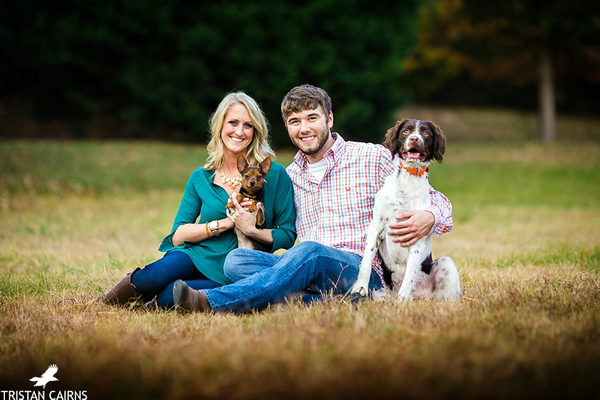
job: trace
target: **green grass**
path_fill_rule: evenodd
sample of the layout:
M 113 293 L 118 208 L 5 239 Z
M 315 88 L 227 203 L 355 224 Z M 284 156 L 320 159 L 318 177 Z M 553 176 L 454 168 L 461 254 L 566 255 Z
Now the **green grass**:
M 398 111 L 397 118 L 412 118 L 432 120 L 438 124 L 449 138 L 455 143 L 462 142 L 495 143 L 508 144 L 512 146 L 521 147 L 530 142 L 536 142 L 540 139 L 538 117 L 537 113 L 529 112 L 522 112 L 506 109 L 429 107 L 412 107 L 408 106 Z M 575 116 L 559 116 L 556 122 L 556 138 L 565 145 L 577 143 L 600 142 L 600 118 L 579 118 Z
M 10 141 L 0 145 L 0 168 L 2 172 L 0 180 L 1 191 L 10 193 L 26 191 L 38 194 L 59 194 L 66 193 L 89 194 L 114 194 L 123 191 L 145 191 L 181 188 L 192 170 L 203 165 L 207 155 L 202 147 L 179 145 L 154 142 L 150 143 L 112 142 L 28 141 Z
M 47 384 L 46 399 L 51 390 L 87 390 L 87 398 L 167 399 L 350 398 L 360 397 L 433 399 L 454 398 L 595 398 L 600 392 L 595 371 L 600 360 L 600 146 L 597 140 L 598 124 L 594 121 L 571 121 L 581 143 L 573 143 L 561 133 L 557 144 L 544 145 L 532 142 L 534 123 L 528 116 L 507 112 L 432 109 L 449 140 L 444 163 L 431 168 L 431 183 L 453 201 L 455 229 L 434 241 L 434 256 L 449 255 L 457 262 L 464 294 L 459 303 L 416 301 L 404 306 L 391 302 L 365 302 L 356 307 L 334 300 L 307 307 L 292 303 L 247 315 L 182 313 L 121 308 L 85 303 L 113 286 L 124 274 L 161 256 L 156 247 L 170 229 L 188 175 L 205 161 L 204 146 L 141 142 L 9 141 L 0 142 L 0 390 L 34 390 L 29 378 L 40 375 L 52 363 L 59 364 L 58 381 Z M 292 160 L 292 151 L 279 151 L 277 160 L 286 166 Z M 422 118 L 432 110 L 410 110 Z M 470 131 L 476 140 L 466 140 Z
M 459 144 L 460 151 L 449 150 L 443 165 L 432 166 L 431 185 L 452 196 L 453 200 L 461 203 L 481 205 L 538 206 L 593 209 L 600 207 L 600 176 L 597 172 L 600 168 L 600 161 L 597 156 L 600 146 L 596 144 L 589 144 L 578 146 L 565 146 L 561 144 L 549 146 L 531 145 L 521 149 L 512 148 L 507 145 L 473 145 Z M 480 155 L 476 160 L 470 160 L 468 154 Z M 543 160 L 542 156 L 552 158 Z

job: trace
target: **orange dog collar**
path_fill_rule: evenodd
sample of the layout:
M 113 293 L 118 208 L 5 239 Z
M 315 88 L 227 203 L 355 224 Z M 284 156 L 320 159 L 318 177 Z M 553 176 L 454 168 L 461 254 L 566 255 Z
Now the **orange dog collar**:
M 425 174 L 426 171 L 427 173 L 428 168 L 426 167 L 420 168 L 422 169 L 411 168 L 401 165 L 402 167 L 403 168 L 411 174 L 421 176 Z

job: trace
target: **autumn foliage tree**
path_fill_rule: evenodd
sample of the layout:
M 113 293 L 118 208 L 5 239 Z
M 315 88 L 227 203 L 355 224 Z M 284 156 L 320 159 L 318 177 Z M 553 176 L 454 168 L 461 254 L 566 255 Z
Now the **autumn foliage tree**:
M 419 43 L 412 58 L 406 61 L 408 76 L 404 86 L 414 92 L 417 98 L 428 100 L 438 98 L 447 103 L 463 95 L 462 101 L 468 103 L 466 96 L 473 96 L 472 104 L 480 104 L 481 97 L 477 92 L 486 92 L 488 99 L 499 98 L 503 105 L 520 106 L 527 103 L 519 98 L 520 88 L 537 86 L 541 138 L 545 141 L 555 141 L 555 109 L 557 102 L 567 111 L 599 111 L 597 91 L 600 85 L 600 7 L 598 2 L 590 0 L 574 1 L 549 0 L 544 2 L 520 0 L 510 0 L 499 2 L 481 2 L 474 0 L 428 0 L 420 8 Z

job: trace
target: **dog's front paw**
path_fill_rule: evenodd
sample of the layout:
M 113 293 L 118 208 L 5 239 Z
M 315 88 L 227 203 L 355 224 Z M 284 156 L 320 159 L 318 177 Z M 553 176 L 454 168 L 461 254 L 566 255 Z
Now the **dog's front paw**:
M 357 283 L 359 282 L 355 283 L 351 289 L 350 293 L 353 294 L 357 293 L 362 296 L 365 297 L 368 295 L 368 289 L 361 283 Z
M 412 297 L 410 293 L 410 291 L 408 294 L 400 292 L 399 293 L 397 297 L 397 300 L 399 303 L 406 304 L 410 301 Z

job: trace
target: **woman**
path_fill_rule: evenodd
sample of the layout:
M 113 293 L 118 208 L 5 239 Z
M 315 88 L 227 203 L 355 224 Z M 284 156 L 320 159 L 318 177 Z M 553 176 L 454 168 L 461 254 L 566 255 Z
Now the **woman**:
M 265 183 L 263 203 L 265 211 L 265 229 L 256 229 L 255 224 L 255 213 L 247 212 L 243 207 L 245 203 L 236 204 L 234 213 L 226 214 L 225 206 L 229 198 L 240 189 L 241 180 L 236 163 L 238 155 L 243 154 L 250 164 L 256 165 L 268 156 L 274 159 L 274 153 L 268 142 L 268 123 L 262 111 L 254 99 L 242 92 L 237 92 L 226 95 L 210 119 L 211 139 L 207 147 L 209 154 L 205 166 L 194 171 L 188 181 L 170 235 L 164 238 L 158 250 L 166 252 L 163 258 L 129 274 L 108 293 L 99 299 L 106 304 L 124 304 L 134 300 L 153 301 L 160 307 L 168 308 L 173 307 L 173 283 L 179 278 L 195 289 L 207 289 L 229 284 L 229 279 L 222 273 L 225 256 L 238 245 L 233 228 L 237 226 L 245 234 L 269 245 L 272 252 L 281 248 L 290 249 L 296 239 L 295 224 L 296 215 L 294 205 L 292 184 L 283 166 L 273 162 Z

